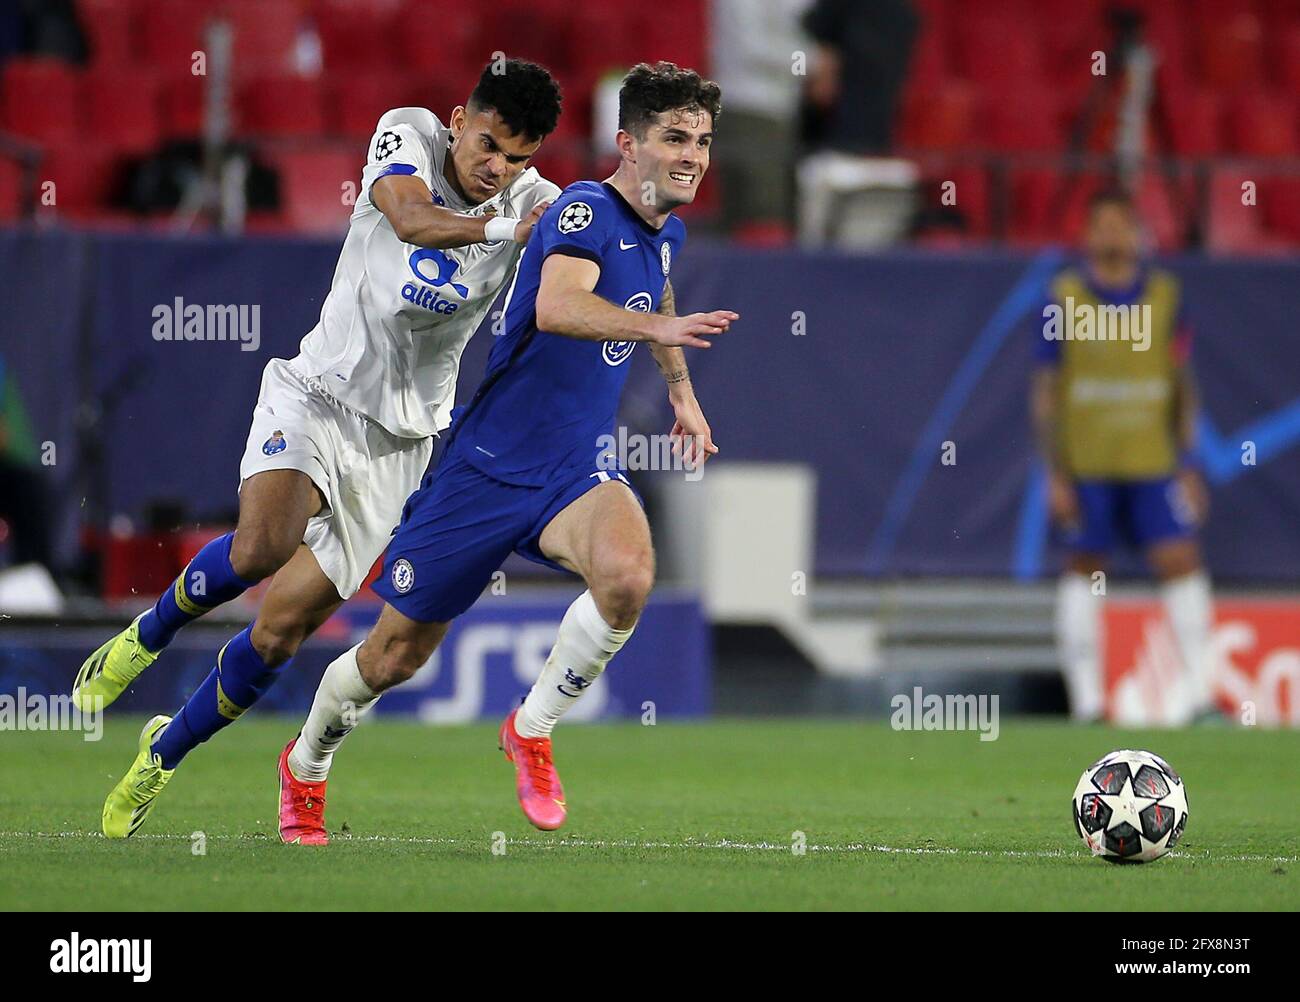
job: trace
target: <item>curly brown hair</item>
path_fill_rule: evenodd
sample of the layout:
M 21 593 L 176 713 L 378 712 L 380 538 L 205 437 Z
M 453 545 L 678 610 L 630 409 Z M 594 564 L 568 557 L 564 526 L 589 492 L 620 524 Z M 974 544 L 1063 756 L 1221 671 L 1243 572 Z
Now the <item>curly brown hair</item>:
M 721 90 L 717 83 L 703 78 L 698 72 L 667 61 L 660 61 L 652 65 L 641 62 L 624 77 L 619 95 L 619 128 L 643 140 L 648 127 L 659 113 L 672 109 L 703 110 L 710 114 L 714 129 L 721 112 Z

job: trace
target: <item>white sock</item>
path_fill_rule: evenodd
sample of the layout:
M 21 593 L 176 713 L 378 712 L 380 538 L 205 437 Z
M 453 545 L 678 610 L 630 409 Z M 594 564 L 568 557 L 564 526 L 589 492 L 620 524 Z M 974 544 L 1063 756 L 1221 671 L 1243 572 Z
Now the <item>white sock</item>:
M 1161 587 L 1162 598 L 1183 659 L 1185 672 L 1185 686 L 1188 708 L 1193 715 L 1210 709 L 1212 705 L 1211 677 L 1213 669 L 1212 631 L 1212 600 L 1210 580 L 1205 571 L 1198 571 L 1164 582 Z
M 609 661 L 622 647 L 635 628 L 617 631 L 604 622 L 589 590 L 578 597 L 567 610 L 559 629 L 557 640 L 538 679 L 515 717 L 515 727 L 520 736 L 529 738 L 548 737 L 559 719 L 603 671 Z
M 363 682 L 357 661 L 358 644 L 339 657 L 328 666 L 317 689 L 310 712 L 299 737 L 288 758 L 289 769 L 297 779 L 304 782 L 323 782 L 327 777 L 334 752 L 361 717 L 380 697 Z
M 1090 720 L 1101 716 L 1103 708 L 1102 680 L 1099 656 L 1100 644 L 1102 597 L 1092 594 L 1090 576 L 1073 572 L 1062 575 L 1057 587 L 1056 628 L 1058 649 L 1069 697 L 1071 716 L 1078 720 Z

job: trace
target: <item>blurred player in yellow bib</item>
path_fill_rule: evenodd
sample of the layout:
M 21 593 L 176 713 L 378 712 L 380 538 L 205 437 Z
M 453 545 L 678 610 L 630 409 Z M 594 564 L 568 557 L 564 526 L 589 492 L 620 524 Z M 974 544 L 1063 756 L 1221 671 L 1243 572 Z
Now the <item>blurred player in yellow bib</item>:
M 1211 591 L 1196 534 L 1208 509 L 1208 497 L 1196 460 L 1197 395 L 1190 362 L 1191 333 L 1185 319 L 1179 282 L 1173 275 L 1149 266 L 1142 257 L 1140 223 L 1133 202 L 1123 192 L 1107 190 L 1094 197 L 1089 206 L 1083 263 L 1064 269 L 1054 280 L 1036 334 L 1032 408 L 1039 445 L 1049 469 L 1049 504 L 1052 518 L 1072 552 L 1058 588 L 1056 633 L 1074 719 L 1097 720 L 1104 712 L 1100 658 L 1101 590 L 1093 586 L 1117 542 L 1138 547 L 1157 579 L 1185 666 L 1184 692 L 1168 694 L 1173 721 L 1211 714 Z

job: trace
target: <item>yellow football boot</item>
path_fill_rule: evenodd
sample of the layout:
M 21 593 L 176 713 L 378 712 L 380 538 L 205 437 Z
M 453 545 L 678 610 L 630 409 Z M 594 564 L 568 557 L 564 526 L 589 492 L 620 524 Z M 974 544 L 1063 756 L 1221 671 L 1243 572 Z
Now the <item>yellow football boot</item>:
M 171 721 L 171 717 L 159 714 L 148 721 L 141 732 L 137 755 L 130 769 L 114 788 L 105 801 L 102 817 L 102 833 L 108 838 L 126 838 L 134 834 L 148 817 L 156 798 L 176 771 L 162 769 L 161 757 L 151 753 L 150 747 L 159 734 Z
M 138 617 L 130 626 L 96 650 L 83 664 L 77 676 L 72 695 L 74 703 L 83 713 L 97 712 L 110 704 L 147 668 L 152 665 L 159 655 L 146 649 L 139 638 Z

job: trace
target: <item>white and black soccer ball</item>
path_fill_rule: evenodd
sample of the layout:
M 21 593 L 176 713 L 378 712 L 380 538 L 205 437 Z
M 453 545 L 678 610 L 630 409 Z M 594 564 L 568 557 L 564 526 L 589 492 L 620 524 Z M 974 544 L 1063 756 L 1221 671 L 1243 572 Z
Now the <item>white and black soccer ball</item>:
M 1072 801 L 1072 812 L 1075 829 L 1094 855 L 1112 862 L 1148 862 L 1156 860 L 1171 850 L 1182 836 L 1188 819 L 1188 809 L 1185 785 L 1176 771 L 1160 756 L 1142 750 L 1119 750 L 1110 753 L 1084 771 L 1075 789 Z

